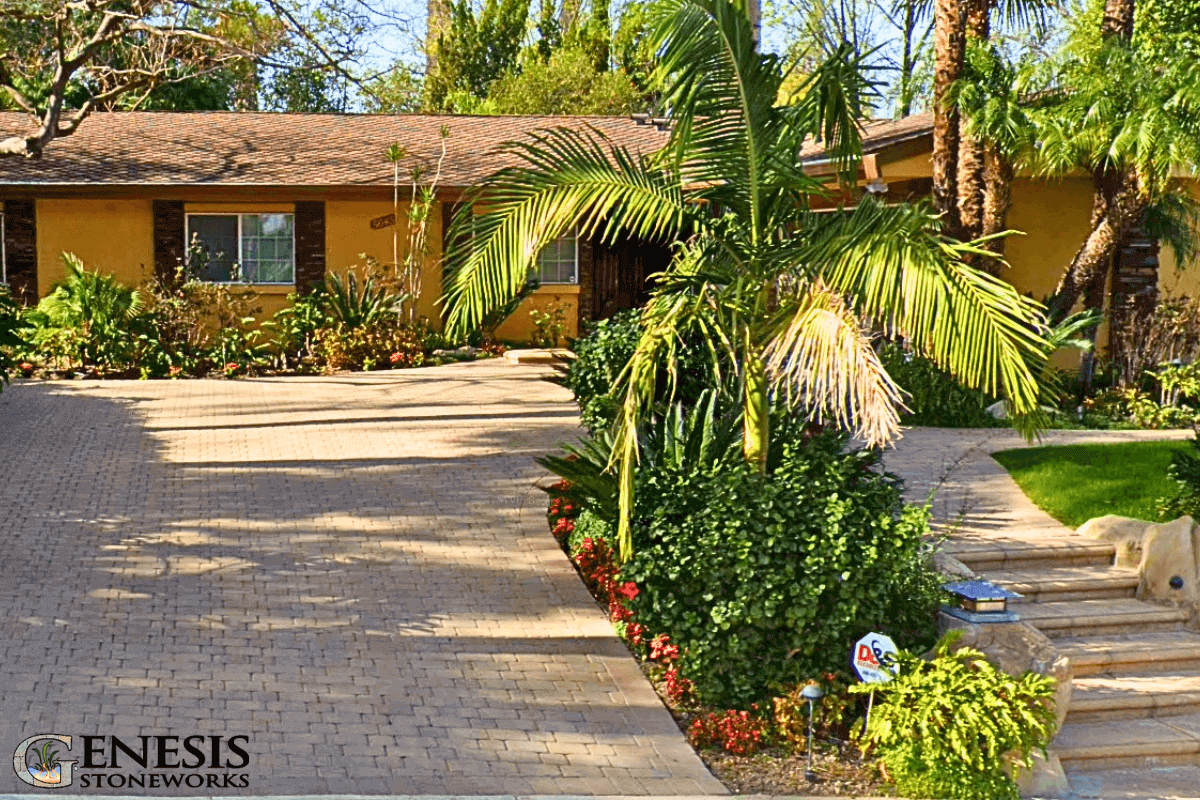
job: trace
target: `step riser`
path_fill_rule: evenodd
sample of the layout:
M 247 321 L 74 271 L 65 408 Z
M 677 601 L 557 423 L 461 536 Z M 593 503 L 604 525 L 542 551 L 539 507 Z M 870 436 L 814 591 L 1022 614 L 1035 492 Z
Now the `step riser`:
M 1187 766 L 1200 766 L 1200 753 L 1181 753 L 1177 754 L 1167 753 L 1151 755 L 1117 756 L 1109 757 L 1076 759 L 1056 751 L 1065 771 L 1079 773 L 1112 769 L 1138 769 L 1158 767 Z
M 1005 587 L 1022 594 L 1025 602 L 1051 602 L 1075 600 L 1113 599 L 1134 598 L 1136 594 L 1136 586 L 1117 586 L 1094 589 L 1072 590 L 1034 590 L 1021 587 Z
M 1043 555 L 1039 556 L 1031 554 L 1029 558 L 1014 558 L 1011 553 L 1005 558 L 982 554 L 978 556 L 962 555 L 951 553 L 956 558 L 977 573 L 985 573 L 989 571 L 1010 570 L 1045 569 L 1096 566 L 1102 567 L 1113 566 L 1115 557 L 1111 554 Z
M 1118 661 L 1092 664 L 1071 659 L 1071 669 L 1073 677 L 1083 677 L 1101 674 L 1126 673 L 1135 673 L 1139 674 L 1171 672 L 1197 668 L 1200 664 L 1200 654 L 1194 655 L 1182 655 L 1173 658 L 1158 660 L 1139 659 L 1134 657 Z
M 1194 698 L 1189 701 L 1171 705 L 1154 705 L 1117 708 L 1082 710 L 1071 704 L 1066 720 L 1068 724 L 1076 723 L 1080 724 L 1160 718 L 1200 713 L 1200 698 Z
M 1104 636 L 1123 634 L 1133 631 L 1142 632 L 1167 632 L 1184 630 L 1184 623 L 1180 621 L 1170 622 L 1147 622 L 1143 621 L 1115 622 L 1111 624 L 1077 625 L 1062 627 L 1055 627 L 1032 620 L 1027 620 L 1050 639 L 1073 637 Z

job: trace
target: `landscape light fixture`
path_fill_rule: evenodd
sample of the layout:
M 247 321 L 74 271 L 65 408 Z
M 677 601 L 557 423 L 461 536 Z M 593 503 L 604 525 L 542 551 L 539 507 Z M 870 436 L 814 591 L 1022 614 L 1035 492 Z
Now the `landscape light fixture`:
M 944 606 L 942 610 L 952 616 L 974 623 L 1003 622 L 1016 622 L 1020 617 L 1014 612 L 1008 610 L 1008 600 L 1018 599 L 1023 596 L 984 580 L 978 579 L 947 584 L 942 587 L 955 597 L 957 606 Z
M 812 755 L 815 703 L 823 697 L 825 693 L 819 685 L 809 684 L 804 687 L 801 693 L 801 697 L 807 700 L 809 708 L 808 738 L 805 776 L 808 782 L 813 783 L 817 782 L 817 777 L 812 768 Z

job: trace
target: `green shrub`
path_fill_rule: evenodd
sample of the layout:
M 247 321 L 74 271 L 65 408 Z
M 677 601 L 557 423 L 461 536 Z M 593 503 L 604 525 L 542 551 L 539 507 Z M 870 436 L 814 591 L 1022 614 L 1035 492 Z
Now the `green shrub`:
M 764 476 L 739 458 L 644 465 L 638 475 L 633 555 L 621 572 L 622 580 L 634 580 L 641 590 L 631 605 L 638 621 L 655 633 L 664 633 L 684 650 L 681 671 L 695 682 L 700 700 L 717 707 L 747 709 L 784 688 L 825 672 L 845 672 L 851 643 L 871 628 L 892 634 L 905 646 L 932 639 L 935 611 L 941 596 L 921 549 L 921 536 L 928 531 L 928 509 L 903 504 L 900 479 L 874 471 L 879 456 L 869 451 L 846 452 L 844 435 L 827 434 L 809 440 L 802 425 L 781 420 L 773 429 L 770 470 Z
M 338 324 L 322 329 L 317 336 L 317 351 L 319 359 L 330 370 L 363 370 L 416 367 L 425 364 L 424 340 L 425 324 L 421 321 L 414 323 L 405 322 L 392 313 L 378 317 L 368 324 L 355 328 L 348 328 Z
M 269 324 L 265 324 L 273 333 L 272 347 L 282 368 L 301 369 L 315 365 L 317 360 L 317 335 L 328 323 L 324 308 L 325 302 L 322 289 L 318 288 L 306 296 L 291 292 L 288 296 L 288 305 L 276 313 Z
M 146 289 L 148 332 L 143 338 L 144 350 L 138 366 L 151 376 L 178 375 L 202 376 L 209 373 L 242 374 L 267 366 L 269 359 L 269 350 L 264 331 L 257 324 L 256 317 L 262 310 L 256 303 L 258 294 L 246 286 L 208 283 L 194 278 L 188 279 L 182 270 L 175 279 L 155 279 Z
M 911 354 L 897 344 L 887 343 L 880 348 L 880 356 L 889 375 L 909 396 L 905 401 L 910 411 L 901 417 L 905 424 L 912 425 L 957 428 L 973 428 L 1006 427 L 1006 423 L 991 416 L 985 409 L 996 401 L 979 390 L 967 388 L 949 374 L 925 358 Z
M 576 358 L 570 365 L 565 384 L 575 395 L 585 427 L 594 432 L 608 426 L 616 416 L 616 406 L 609 394 L 615 381 L 632 356 L 639 337 L 637 310 L 627 310 L 592 325 L 587 335 L 573 342 Z
M 591 324 L 588 334 L 572 343 L 576 358 L 569 367 L 565 385 L 574 392 L 584 426 L 594 433 L 610 426 L 617 414 L 617 402 L 611 395 L 613 385 L 634 353 L 640 335 L 639 326 L 640 310 L 632 309 L 619 312 L 608 319 Z M 703 342 L 698 337 L 680 344 L 680 360 L 675 398 L 690 407 L 706 391 L 718 384 Z M 659 380 L 660 395 L 665 395 L 666 379 L 665 369 Z
M 7 285 L 0 284 L 0 389 L 8 382 L 9 374 L 17 365 L 18 360 L 16 352 L 27 344 L 17 332 L 24 326 L 21 320 L 20 308 L 12 296 L 11 291 Z
M 65 361 L 68 366 L 92 366 L 119 370 L 134 366 L 138 360 L 140 337 L 147 330 L 143 296 L 137 289 L 123 285 L 113 276 L 85 269 L 82 260 L 73 254 L 64 253 L 62 257 L 67 269 L 66 277 L 54 285 L 52 291 L 40 301 L 35 312 L 28 317 L 35 327 L 32 336 L 34 343 L 52 357 Z
M 584 540 L 588 538 L 597 539 L 602 539 L 610 543 L 615 542 L 615 527 L 612 522 L 607 521 L 585 508 L 575 520 L 575 526 L 567 541 L 567 551 L 569 555 L 574 555 L 579 551 Z
M 1200 521 L 1200 430 L 1199 428 L 1190 443 L 1192 448 L 1190 452 L 1180 452 L 1173 454 L 1171 463 L 1167 470 L 1168 476 L 1177 483 L 1177 487 L 1174 493 L 1160 501 L 1159 511 L 1162 519 L 1171 520 L 1187 514 Z
M 1195 409 L 1187 406 L 1163 405 L 1158 402 L 1148 393 L 1137 388 L 1110 388 L 1086 402 L 1085 407 L 1092 413 L 1128 424 L 1140 429 L 1165 429 L 1185 427 L 1200 421 L 1200 416 Z
M 1034 750 L 1043 752 L 1054 734 L 1056 717 L 1053 703 L 1054 679 L 1030 673 L 1014 678 L 990 665 L 980 651 L 965 647 L 951 652 L 957 636 L 949 635 L 939 642 L 932 660 L 927 661 L 901 653 L 897 677 L 887 684 L 875 686 L 878 696 L 871 716 L 865 743 L 875 748 L 902 797 L 943 798 L 950 800 L 991 800 L 1018 797 L 1017 787 L 1004 768 L 1014 759 L 1028 767 Z M 853 691 L 868 692 L 868 685 L 859 685 Z
M 532 310 L 530 314 L 534 329 L 531 335 L 530 343 L 533 347 L 544 348 L 556 348 L 563 337 L 566 326 L 567 313 L 569 306 L 562 303 L 555 303 L 544 311 Z

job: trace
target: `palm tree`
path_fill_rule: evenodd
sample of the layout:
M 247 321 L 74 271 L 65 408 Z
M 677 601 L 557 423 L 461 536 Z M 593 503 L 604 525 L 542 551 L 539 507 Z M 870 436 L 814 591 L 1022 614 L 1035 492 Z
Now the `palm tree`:
M 1195 174 L 1200 165 L 1200 67 L 1180 37 L 1167 36 L 1151 47 L 1133 34 L 1134 6 L 1132 0 L 1107 0 L 1100 23 L 1090 14 L 1077 19 L 1062 50 L 1042 68 L 1038 103 L 1031 113 L 1038 128 L 1038 166 L 1043 173 L 1059 175 L 1082 169 L 1091 175 L 1094 188 L 1090 230 L 1060 282 L 1049 307 L 1052 317 L 1067 314 L 1080 297 L 1101 289 L 1116 250 L 1127 231 L 1148 216 L 1162 228 L 1183 231 L 1196 208 L 1179 176 Z
M 1011 286 L 962 263 L 977 248 L 942 237 L 938 215 L 929 206 L 887 206 L 866 198 L 852 209 L 812 211 L 811 199 L 829 196 L 825 187 L 804 172 L 797 156 L 806 140 L 820 139 L 839 174 L 856 175 L 860 147 L 857 132 L 866 86 L 851 48 L 843 46 L 810 75 L 800 101 L 787 107 L 773 104 L 784 76 L 776 56 L 757 54 L 747 13 L 729 0 L 662 0 L 653 10 L 660 57 L 659 74 L 672 115 L 668 146 L 655 155 L 636 155 L 592 132 L 555 129 L 507 146 L 523 163 L 492 175 L 472 202 L 481 213 L 464 212 L 454 224 L 475 227 L 475 244 L 447 285 L 450 329 L 466 331 L 518 290 L 538 250 L 571 227 L 612 239 L 624 231 L 639 237 L 682 241 L 641 317 L 641 339 L 616 388 L 622 406 L 614 429 L 614 459 L 619 472 L 621 522 L 618 537 L 622 553 L 630 552 L 629 518 L 640 425 L 655 406 L 661 364 L 671 383 L 682 331 L 700 331 L 715 361 L 733 364 L 742 418 L 742 453 L 748 461 L 765 470 L 771 400 L 788 404 L 815 422 L 855 430 L 873 447 L 897 436 L 901 395 L 872 349 L 872 329 L 903 338 L 966 383 L 1007 397 L 1017 414 L 1035 410 L 1038 388 L 1034 375 L 1042 356 L 1041 319 L 1035 304 L 1019 296 Z
M 995 46 L 982 42 L 973 42 L 969 48 L 964 78 L 952 87 L 950 99 L 960 111 L 965 144 L 967 138 L 981 146 L 982 186 L 977 189 L 981 203 L 978 222 L 968 223 L 964 214 L 964 226 L 977 223 L 979 235 L 986 241 L 986 248 L 1000 257 L 1004 254 L 1008 215 L 1012 202 L 1012 184 L 1018 163 L 1027 163 L 1032 156 L 1036 130 L 1018 83 L 1017 69 L 1003 57 Z M 992 274 L 999 275 L 1003 261 L 989 257 L 980 264 Z M 960 192 L 967 192 L 968 186 L 960 181 Z
M 983 237 L 988 205 L 1005 202 L 989 195 L 996 187 L 1006 192 L 1009 187 L 988 182 L 989 162 L 987 140 L 974 132 L 953 98 L 955 88 L 970 72 L 970 50 L 990 44 L 993 16 L 999 16 L 1010 29 L 1020 26 L 1044 26 L 1051 0 L 922 0 L 924 14 L 932 5 L 935 37 L 934 60 L 934 91 L 933 196 L 938 210 L 942 212 L 947 232 L 963 240 Z

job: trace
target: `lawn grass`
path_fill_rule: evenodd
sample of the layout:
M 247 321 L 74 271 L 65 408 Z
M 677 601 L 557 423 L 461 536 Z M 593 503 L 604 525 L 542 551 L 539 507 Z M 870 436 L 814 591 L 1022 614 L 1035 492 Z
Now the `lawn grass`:
M 1034 504 L 1065 525 L 1075 528 L 1092 518 L 1110 514 L 1154 521 L 1158 519 L 1157 504 L 1161 497 L 1172 493 L 1177 485 L 1165 475 L 1173 453 L 1190 448 L 1187 441 L 1146 442 L 1037 447 L 996 452 L 993 456 L 1009 473 Z

